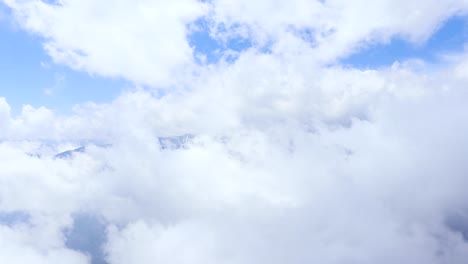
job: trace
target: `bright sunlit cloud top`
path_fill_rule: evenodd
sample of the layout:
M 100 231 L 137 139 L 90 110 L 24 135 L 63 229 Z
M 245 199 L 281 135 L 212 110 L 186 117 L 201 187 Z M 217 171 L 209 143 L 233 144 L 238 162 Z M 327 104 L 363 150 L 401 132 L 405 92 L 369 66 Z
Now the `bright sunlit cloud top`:
M 183 263 L 275 264 L 294 263 L 370 263 L 465 263 L 468 258 L 468 224 L 467 165 L 468 101 L 467 1 L 407 0 L 403 1 L 295 0 L 290 1 L 264 0 L 161 1 L 157 0 L 64 0 L 60 1 L 4 0 L 0 2 L 0 209 L 0 263 L 74 263 L 78 264 Z

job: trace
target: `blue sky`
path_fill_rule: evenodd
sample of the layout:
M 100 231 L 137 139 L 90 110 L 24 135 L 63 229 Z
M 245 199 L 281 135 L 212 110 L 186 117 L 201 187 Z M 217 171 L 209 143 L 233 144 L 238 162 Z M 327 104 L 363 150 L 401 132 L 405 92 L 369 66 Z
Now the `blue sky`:
M 247 39 L 241 38 L 237 38 L 229 39 L 225 42 L 223 42 L 214 38 L 210 35 L 209 22 L 204 19 L 198 19 L 194 24 L 196 28 L 188 37 L 190 46 L 193 48 L 194 52 L 197 62 L 210 64 L 218 62 L 222 58 L 223 54 L 226 50 L 230 50 L 236 53 L 249 48 L 253 44 Z M 230 62 L 234 61 L 236 58 L 235 54 L 233 55 L 227 56 L 226 60 Z M 205 57 L 206 61 L 202 62 L 199 57 L 200 55 Z M 226 29 L 217 29 L 221 31 L 225 31 Z
M 448 19 L 426 42 L 419 44 L 410 43 L 399 37 L 395 37 L 391 39 L 390 43 L 380 44 L 369 46 L 354 54 L 341 60 L 341 63 L 359 68 L 374 68 L 389 65 L 396 61 L 400 61 L 410 59 L 421 59 L 431 63 L 436 63 L 440 60 L 439 56 L 445 53 L 462 52 L 465 44 L 468 39 L 467 17 L 454 16 Z
M 55 64 L 42 48 L 42 39 L 17 28 L 9 17 L 9 11 L 0 3 L 1 16 L 0 25 L 0 97 L 5 97 L 12 108 L 13 114 L 18 114 L 23 104 L 29 104 L 35 107 L 45 106 L 59 112 L 69 112 L 75 104 L 89 101 L 98 102 L 108 102 L 117 96 L 123 88 L 127 87 L 128 83 L 122 80 L 105 78 L 97 76 L 92 76 L 84 72 L 77 72 L 67 67 Z
M 93 76 L 86 73 L 72 70 L 67 67 L 54 64 L 42 48 L 41 39 L 14 28 L 5 21 L 0 24 L 0 58 L 0 96 L 5 97 L 12 108 L 13 113 L 17 113 L 21 108 L 23 104 L 30 104 L 35 107 L 44 106 L 55 110 L 68 111 L 75 104 L 87 101 L 102 102 L 109 101 L 120 93 L 121 89 L 128 85 L 124 81 Z
M 89 101 L 98 102 L 109 102 L 120 93 L 122 89 L 130 87 L 132 84 L 123 80 L 92 76 L 85 72 L 77 72 L 65 66 L 54 64 L 51 59 L 42 48 L 42 39 L 18 29 L 13 23 L 9 16 L 9 10 L 0 4 L 0 51 L 0 96 L 5 97 L 12 108 L 13 114 L 17 114 L 25 103 L 30 104 L 35 107 L 44 106 L 59 112 L 70 112 L 73 105 Z M 352 67 L 363 69 L 370 69 L 390 65 L 395 61 L 400 61 L 415 58 L 434 63 L 439 62 L 439 54 L 462 51 L 465 43 L 468 39 L 466 17 L 451 17 L 422 45 L 415 45 L 395 36 L 389 43 L 368 46 L 353 54 L 340 60 L 339 63 Z M 251 47 L 251 43 L 245 39 L 232 39 L 226 43 L 213 39 L 210 35 L 206 20 L 200 19 L 195 23 L 198 29 L 187 38 L 197 57 L 196 61 L 202 63 L 199 56 L 206 56 L 206 63 L 211 64 L 219 61 L 224 51 L 229 50 L 236 52 Z M 235 60 L 235 56 L 226 58 L 230 61 Z

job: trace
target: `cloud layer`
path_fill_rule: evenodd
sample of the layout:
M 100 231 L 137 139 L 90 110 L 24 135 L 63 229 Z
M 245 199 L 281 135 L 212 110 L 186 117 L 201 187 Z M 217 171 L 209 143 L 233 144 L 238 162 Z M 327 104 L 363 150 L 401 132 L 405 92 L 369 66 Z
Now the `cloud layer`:
M 124 78 L 147 87 L 125 92 L 108 104 L 89 103 L 76 106 L 72 115 L 63 115 L 43 107 L 24 106 L 20 114 L 13 115 L 5 98 L 0 98 L 0 262 L 5 263 L 97 263 L 104 261 L 110 264 L 143 263 L 361 263 L 465 263 L 468 258 L 468 195 L 464 189 L 467 185 L 468 127 L 466 53 L 449 57 L 438 66 L 421 61 L 405 61 L 375 70 L 358 70 L 336 64 L 338 58 L 371 43 L 388 41 L 392 36 L 404 36 L 408 41 L 423 42 L 447 17 L 466 13 L 466 2 L 377 1 L 372 4 L 356 1 L 293 1 L 287 5 L 279 1 L 178 1 L 171 3 L 159 1 L 118 1 L 112 9 L 102 1 L 61 1 L 57 2 L 4 0 L 24 29 L 44 37 L 44 48 L 56 62 L 99 75 Z M 207 20 L 213 38 L 223 41 L 230 38 L 247 38 L 254 44 L 231 62 L 224 60 L 210 65 L 196 64 L 187 38 L 195 20 Z M 106 232 L 105 243 L 84 247 L 75 235 Z M 86 150 L 58 159 L 55 154 L 86 145 Z M 88 229 L 79 220 L 83 215 L 90 218 Z M 371 10 L 368 16 L 361 15 L 364 5 Z M 161 138 L 173 143 L 170 147 L 163 146 Z

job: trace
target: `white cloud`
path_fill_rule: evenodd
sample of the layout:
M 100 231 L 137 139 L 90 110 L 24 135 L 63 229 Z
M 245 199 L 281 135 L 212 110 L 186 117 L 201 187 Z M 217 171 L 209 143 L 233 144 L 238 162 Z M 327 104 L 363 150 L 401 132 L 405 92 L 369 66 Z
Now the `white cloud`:
M 139 1 L 114 1 L 110 6 L 108 1 L 61 1 L 56 4 L 50 4 L 37 0 L 26 1 L 6 0 L 4 1 L 13 11 L 20 25 L 27 30 L 44 37 L 44 48 L 56 63 L 67 65 L 75 69 L 110 77 L 122 77 L 140 84 L 155 85 L 173 85 L 177 76 L 193 63 L 192 51 L 186 40 L 187 30 L 186 25 L 203 15 L 206 11 L 206 7 L 201 3 L 195 0 L 181 0 L 172 2 L 143 0 Z
M 154 86 L 177 86 L 184 82 L 185 78 L 198 69 L 194 63 L 193 52 L 188 42 L 189 25 L 200 17 L 213 22 L 213 36 L 223 39 L 240 35 L 251 39 L 256 49 L 262 50 L 266 44 L 276 54 L 309 54 L 309 60 L 321 63 L 333 62 L 338 58 L 354 52 L 367 45 L 378 42 L 388 42 L 391 37 L 400 36 L 416 44 L 425 41 L 449 16 L 466 13 L 468 5 L 465 1 L 395 1 L 381 0 L 370 3 L 366 1 L 311 1 L 297 0 L 286 2 L 273 0 L 245 1 L 218 0 L 211 2 L 204 2 L 193 0 L 181 0 L 172 2 L 140 0 L 136 2 L 121 0 L 113 3 L 112 8 L 108 8 L 106 1 L 61 1 L 55 4 L 37 0 L 20 1 L 14 0 L 2 1 L 12 9 L 19 24 L 25 29 L 43 37 L 45 49 L 55 62 L 67 65 L 75 69 L 110 77 L 120 77 L 140 84 Z M 216 30 L 217 25 L 228 30 Z M 313 45 L 306 42 L 312 39 Z
M 340 0 L 312 1 L 296 0 L 287 2 L 270 0 L 252 1 L 215 0 L 213 6 L 214 11 L 212 17 L 216 24 L 238 27 L 237 31 L 228 31 L 227 34 L 240 32 L 252 36 L 261 46 L 272 42 L 273 50 L 280 53 L 297 52 L 297 48 L 291 41 L 300 41 L 296 38 L 304 37 L 296 32 L 307 29 L 313 40 L 314 49 L 313 54 L 314 59 L 323 62 L 333 62 L 336 58 L 347 55 L 364 46 L 379 42 L 388 42 L 392 36 L 399 36 L 417 44 L 424 41 L 449 17 L 456 14 L 466 14 L 468 6 L 467 1 L 393 1 L 387 0 L 371 1 L 352 1 Z M 300 45 L 299 49 L 304 49 L 305 45 Z M 220 31 L 221 36 L 226 34 Z
M 30 226 L 22 224 L 11 226 L 0 226 L 0 261 L 3 263 L 20 264 L 25 263 L 38 263 L 42 264 L 51 263 L 63 263 L 64 259 L 67 263 L 80 264 L 88 264 L 88 257 L 80 253 L 66 248 L 61 242 L 61 234 L 60 230 L 47 230 L 49 227 L 43 224 L 34 223 L 38 226 Z M 46 221 L 57 222 L 55 219 L 50 218 Z
M 10 116 L 10 107 L 6 101 L 5 98 L 1 97 L 0 100 L 0 132 L 0 136 L 5 136 L 9 128 Z
M 272 1 L 260 1 L 247 5 L 243 2 L 215 1 L 211 15 L 219 22 L 240 23 L 259 38 L 285 36 L 285 40 L 277 40 L 270 54 L 251 49 L 241 53 L 238 60 L 231 64 L 225 62 L 197 69 L 197 75 L 179 74 L 181 85 L 160 95 L 141 89 L 125 92 L 108 104 L 89 103 L 76 106 L 72 115 L 63 116 L 44 107 L 36 108 L 26 105 L 18 116 L 13 116 L 5 99 L 0 99 L 0 212 L 20 212 L 28 216 L 26 220 L 3 224 L 0 216 L 0 261 L 12 263 L 90 263 L 85 254 L 67 248 L 66 229 L 73 227 L 73 216 L 82 213 L 96 216 L 107 225 L 108 241 L 102 246 L 109 263 L 318 263 L 465 263 L 468 256 L 468 231 L 461 225 L 450 224 L 468 214 L 466 166 L 468 119 L 464 55 L 437 68 L 423 62 L 402 62 L 378 69 L 364 71 L 335 65 L 321 66 L 316 52 L 331 60 L 362 42 L 382 41 L 395 34 L 401 34 L 416 42 L 425 39 L 446 16 L 463 9 L 462 2 L 445 2 L 421 7 L 427 17 L 410 16 L 416 9 L 417 0 L 403 7 L 402 3 L 379 1 L 369 5 L 370 16 L 360 15 L 362 3 L 294 1 L 290 4 Z M 186 43 L 186 24 L 205 13 L 204 5 L 196 2 L 116 2 L 116 10 L 105 9 L 104 2 L 70 1 L 50 5 L 37 1 L 8 1 L 25 27 L 45 36 L 49 44 L 62 49 L 52 57 L 72 54 L 63 63 L 79 63 L 82 69 L 109 76 L 121 76 L 140 83 L 155 84 L 170 82 L 168 73 L 191 61 L 191 52 Z M 324 36 L 317 47 L 309 47 L 287 32 L 291 27 L 319 27 L 325 31 L 334 28 L 337 32 Z M 182 149 L 161 149 L 158 138 L 186 134 L 194 135 Z M 68 159 L 54 158 L 55 153 L 86 144 L 85 153 L 76 152 Z M 164 20 L 144 16 L 148 6 L 165 8 Z M 142 33 L 153 28 L 157 32 L 175 30 L 166 39 Z M 174 57 L 166 44 L 189 56 Z M 136 45 L 136 54 L 127 54 L 127 45 Z M 162 40 L 162 49 L 153 54 L 154 44 Z M 114 33 L 123 37 L 122 42 L 112 44 Z M 164 70 L 159 77 L 151 75 L 160 67 Z M 166 53 L 169 62 L 157 59 Z M 135 22 L 121 24 L 123 17 Z M 347 27 L 356 34 L 348 37 Z M 87 54 L 72 53 L 77 49 Z
M 259 263 L 310 262 L 333 263 L 353 262 L 366 263 L 463 263 L 468 255 L 468 245 L 461 232 L 446 224 L 451 215 L 466 211 L 465 177 L 466 135 L 466 100 L 468 96 L 456 78 L 442 74 L 422 75 L 403 65 L 377 71 L 363 71 L 339 68 L 326 68 L 311 76 L 268 55 L 245 54 L 236 64 L 210 71 L 185 94 L 171 94 L 159 99 L 144 91 L 124 94 L 110 104 L 82 106 L 73 117 L 56 117 L 46 110 L 26 107 L 21 116 L 9 121 L 36 130 L 15 139 L 33 137 L 42 130 L 37 128 L 51 120 L 53 125 L 43 129 L 59 140 L 109 140 L 111 147 L 88 147 L 85 153 L 77 153 L 71 160 L 52 159 L 53 152 L 35 144 L 3 142 L 0 150 L 1 210 L 31 213 L 35 243 L 17 250 L 37 252 L 43 238 L 60 248 L 65 242 L 59 231 L 71 225 L 70 216 L 79 211 L 102 216 L 111 227 L 105 250 L 109 263 L 151 263 L 155 261 L 182 263 Z M 197 135 L 185 149 L 161 150 L 156 136 L 184 131 Z M 251 69 L 257 69 L 257 78 L 250 78 Z M 25 154 L 35 152 L 43 154 L 41 158 Z M 81 259 L 74 252 L 66 258 Z M 289 90 L 283 90 L 284 83 L 289 83 Z M 313 120 L 307 127 L 303 120 Z M 448 91 L 441 84 L 452 87 Z

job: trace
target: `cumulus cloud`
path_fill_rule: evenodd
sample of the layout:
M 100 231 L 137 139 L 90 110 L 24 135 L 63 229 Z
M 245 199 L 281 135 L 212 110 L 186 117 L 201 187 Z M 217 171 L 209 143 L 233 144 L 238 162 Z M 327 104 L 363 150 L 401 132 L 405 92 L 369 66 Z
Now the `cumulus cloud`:
M 59 1 L 52 3 L 38 0 L 26 1 L 7 0 L 3 2 L 13 10 L 19 24 L 27 30 L 44 38 L 44 47 L 54 62 L 67 65 L 75 69 L 109 77 L 123 77 L 139 84 L 152 85 L 174 85 L 174 78 L 192 64 L 192 51 L 186 40 L 187 30 L 186 25 L 195 20 L 206 12 L 206 8 L 204 4 L 195 0 L 177 1 L 169 3 L 165 1 L 114 1 L 111 6 L 108 1 Z
M 267 45 L 272 45 L 272 50 L 280 53 L 289 52 L 296 52 L 297 48 L 304 49 L 304 42 L 309 42 L 314 48 L 313 54 L 315 59 L 325 63 L 332 62 L 338 57 L 347 55 L 363 47 L 374 43 L 387 42 L 393 37 L 398 36 L 414 43 L 419 44 L 428 38 L 441 24 L 444 20 L 453 15 L 461 15 L 466 14 L 468 6 L 467 1 L 393 1 L 381 0 L 370 3 L 366 1 L 345 1 L 340 0 L 312 1 L 296 0 L 287 2 L 264 0 L 254 2 L 246 1 L 217 0 L 213 2 L 213 12 L 211 17 L 214 23 L 214 32 L 221 24 L 222 28 L 235 28 L 226 34 L 223 30 L 217 33 L 223 38 L 230 34 L 253 37 L 260 46 Z
M 264 90 L 257 79 L 245 79 L 235 63 L 217 74 L 208 73 L 215 84 L 208 83 L 186 94 L 157 98 L 144 91 L 124 94 L 109 105 L 85 105 L 74 116 L 54 119 L 55 125 L 48 130 L 62 141 L 105 140 L 113 145 L 106 147 L 88 145 L 85 153 L 76 153 L 69 159 L 54 159 L 52 153 L 64 147 L 7 140 L 2 144 L 1 199 L 2 210 L 29 212 L 31 218 L 25 227 L 63 244 L 60 231 L 71 227 L 73 213 L 85 212 L 103 217 L 108 224 L 108 239 L 102 249 L 109 263 L 152 263 L 156 261 L 178 263 L 249 263 L 268 262 L 275 263 L 313 261 L 328 263 L 422 262 L 429 263 L 463 263 L 468 253 L 462 230 L 458 230 L 447 224 L 453 215 L 465 214 L 467 206 L 464 188 L 467 182 L 463 159 L 466 155 L 466 91 L 441 75 L 422 76 L 401 65 L 383 71 L 364 72 L 339 68 L 324 70 L 321 81 L 290 98 L 282 94 L 276 78 L 269 78 Z M 196 135 L 184 148 L 162 149 L 156 137 L 184 131 Z M 267 97 L 290 101 L 296 111 L 278 107 Z M 339 119 L 328 102 L 340 101 Z M 220 88 L 224 93 L 214 90 L 228 76 L 232 77 L 223 82 L 233 85 Z M 227 95 L 236 103 L 231 106 L 222 103 Z M 281 67 L 273 73 L 266 71 L 265 75 L 275 76 L 284 72 Z M 22 112 L 29 114 L 46 111 L 28 109 Z M 33 237 L 36 247 L 42 247 L 40 238 Z M 89 129 L 89 134 L 77 132 L 76 128 Z M 236 117 L 236 122 L 222 122 L 228 117 Z M 102 125 L 92 131 L 92 123 Z M 451 85 L 448 90 L 439 84 Z M 234 80 L 244 80 L 241 86 Z M 25 127 L 34 123 L 24 121 Z
M 279 1 L 221 1 L 200 2 L 185 0 L 172 3 L 117 1 L 115 10 L 104 8 L 102 1 L 60 1 L 56 3 L 5 0 L 25 29 L 45 36 L 45 48 L 57 62 L 105 76 L 120 76 L 139 83 L 154 85 L 182 82 L 161 94 L 152 88 L 128 91 L 106 104 L 88 103 L 76 106 L 69 116 L 42 107 L 36 108 L 26 105 L 18 115 L 12 114 L 6 98 L 0 99 L 0 261 L 7 263 L 175 263 L 449 263 L 465 263 L 468 258 L 466 172 L 468 117 L 465 69 L 467 57 L 462 54 L 437 66 L 422 62 L 397 62 L 381 69 L 362 70 L 321 62 L 334 59 L 361 45 L 401 35 L 412 41 L 423 41 L 450 15 L 466 12 L 464 1 L 425 4 L 379 1 L 370 3 L 335 1 L 293 1 L 287 5 Z M 211 23 L 213 37 L 226 38 L 240 35 L 252 39 L 254 47 L 241 52 L 235 61 L 193 66 L 191 50 L 187 43 L 188 24 L 203 16 Z M 95 237 L 92 233 L 105 234 L 97 245 L 78 235 Z M 374 11 L 368 16 L 358 15 L 364 4 Z M 63 156 L 55 154 L 82 146 L 86 148 Z M 301 34 L 310 33 L 316 43 L 310 46 Z M 261 48 L 266 42 L 273 44 L 267 51 Z M 196 74 L 185 72 L 186 67 L 196 70 Z
M 283 54 L 310 53 L 310 62 L 330 63 L 365 46 L 380 42 L 388 42 L 392 37 L 399 36 L 414 43 L 423 43 L 449 16 L 466 14 L 468 5 L 465 1 L 390 1 L 384 0 L 374 1 L 370 4 L 366 1 L 311 1 L 297 0 L 286 2 L 273 0 L 249 1 L 218 0 L 214 1 L 182 0 L 169 3 L 162 1 L 116 1 L 110 9 L 106 1 L 78 1 L 2 0 L 12 11 L 21 27 L 28 31 L 43 37 L 44 47 L 54 62 L 67 65 L 75 69 L 109 77 L 121 77 L 139 84 L 159 87 L 180 85 L 186 76 L 198 71 L 188 39 L 193 23 L 199 19 L 207 20 L 213 37 L 222 41 L 231 38 L 248 38 L 255 50 L 270 49 L 273 53 Z

